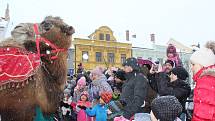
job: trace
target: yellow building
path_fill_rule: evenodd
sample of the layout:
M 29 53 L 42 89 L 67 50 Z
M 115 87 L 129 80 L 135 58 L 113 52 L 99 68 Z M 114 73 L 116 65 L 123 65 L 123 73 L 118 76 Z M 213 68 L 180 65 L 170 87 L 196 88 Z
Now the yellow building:
M 101 66 L 106 68 L 109 67 L 121 67 L 123 62 L 126 60 L 124 59 L 131 57 L 131 53 L 132 45 L 128 43 L 123 43 L 117 42 L 115 36 L 114 38 L 113 32 L 109 27 L 105 26 L 102 26 L 96 30 L 95 31 L 95 32 L 88 36 L 89 38 L 90 39 L 74 38 L 74 39 L 73 43 L 75 48 L 74 57 L 74 64 L 76 68 L 74 69 L 77 69 L 77 65 L 81 62 L 85 70 L 91 70 L 95 68 L 97 66 Z

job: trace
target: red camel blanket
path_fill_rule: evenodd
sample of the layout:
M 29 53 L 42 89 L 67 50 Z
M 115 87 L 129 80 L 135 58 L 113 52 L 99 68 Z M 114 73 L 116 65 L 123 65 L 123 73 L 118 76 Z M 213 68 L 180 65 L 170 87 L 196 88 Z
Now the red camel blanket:
M 37 54 L 33 53 L 21 48 L 15 47 L 1 47 L 0 50 L 0 86 L 13 82 L 22 82 L 35 73 L 35 71 L 40 64 L 40 58 Z

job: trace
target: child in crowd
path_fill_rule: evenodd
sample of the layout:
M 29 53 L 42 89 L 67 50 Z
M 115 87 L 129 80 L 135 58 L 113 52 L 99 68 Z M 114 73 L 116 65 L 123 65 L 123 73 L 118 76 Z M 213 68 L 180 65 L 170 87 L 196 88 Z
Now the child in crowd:
M 72 102 L 72 98 L 70 94 L 70 90 L 69 89 L 65 89 L 64 92 L 64 97 L 63 102 L 62 100 L 60 105 L 62 112 L 63 120 L 67 121 L 68 119 L 68 121 L 72 119 L 71 114 L 72 116 L 72 112 L 73 110 L 71 106 L 70 106 Z
M 111 101 L 112 97 L 112 93 L 106 92 L 102 92 L 104 93 L 101 93 L 99 101 L 99 103 L 95 105 L 92 109 L 88 108 L 86 110 L 87 115 L 91 116 L 95 116 L 95 121 L 107 121 L 108 109 L 108 108 L 107 104 Z
M 175 65 L 173 66 L 178 67 L 182 67 L 182 65 L 183 67 L 182 62 L 178 54 L 174 45 L 170 44 L 169 44 L 167 48 L 167 60 L 169 60 L 173 61 Z
M 182 112 L 182 106 L 176 97 L 172 96 L 162 96 L 157 98 L 152 101 L 151 116 L 151 120 L 154 121 L 181 121 L 178 117 Z
M 76 107 L 77 117 L 77 121 L 91 121 L 91 117 L 87 116 L 85 112 L 86 107 L 87 108 L 90 108 L 91 106 L 91 104 L 88 100 L 88 94 L 85 90 L 83 93 L 82 91 L 82 95 L 81 93 L 80 99 L 77 103 Z
M 88 90 L 88 89 L 86 85 L 86 79 L 84 76 L 82 77 L 77 81 L 77 85 L 74 90 L 73 99 L 74 102 L 78 102 L 79 98 L 80 100 L 81 93 Z

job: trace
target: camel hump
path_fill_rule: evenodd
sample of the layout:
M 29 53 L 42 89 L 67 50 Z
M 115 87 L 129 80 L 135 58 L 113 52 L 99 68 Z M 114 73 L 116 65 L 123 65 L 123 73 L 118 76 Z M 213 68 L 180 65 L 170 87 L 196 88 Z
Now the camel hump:
M 32 41 L 36 38 L 34 38 L 34 33 L 33 24 L 31 23 L 21 23 L 17 25 L 11 32 L 12 38 L 16 39 L 17 41 L 21 42 L 21 44 L 25 43 L 27 41 Z

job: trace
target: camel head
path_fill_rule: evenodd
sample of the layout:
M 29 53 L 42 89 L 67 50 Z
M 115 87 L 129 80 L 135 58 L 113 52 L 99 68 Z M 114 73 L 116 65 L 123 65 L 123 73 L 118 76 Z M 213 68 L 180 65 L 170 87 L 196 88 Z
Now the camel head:
M 40 24 L 39 26 L 42 28 L 43 34 L 42 32 L 41 36 L 49 40 L 54 44 L 60 48 L 63 48 L 68 49 L 70 47 L 71 43 L 71 36 L 74 32 L 74 28 L 71 26 L 70 26 L 63 22 L 63 20 L 59 17 L 57 17 L 47 16 Z
M 70 47 L 71 43 L 71 37 L 72 35 L 75 31 L 73 27 L 68 25 L 65 23 L 63 21 L 60 17 L 57 17 L 47 16 L 42 22 L 38 24 L 39 33 L 41 37 L 46 39 L 47 40 L 52 44 L 56 46 L 57 48 L 66 50 Z M 35 37 L 35 33 L 33 27 L 32 28 L 31 32 L 27 32 L 32 34 L 28 34 L 31 35 L 31 39 L 25 39 L 28 41 L 24 41 L 24 45 L 27 50 L 31 51 L 36 53 L 37 51 Z M 40 50 L 41 54 L 47 54 L 47 51 L 51 52 L 54 48 L 52 47 L 48 44 L 43 41 L 41 41 L 40 44 Z M 32 26 L 34 25 L 30 25 Z M 33 33 L 32 31 L 33 30 Z
M 46 76 L 44 79 L 45 92 L 48 94 L 47 97 L 49 103 L 50 109 L 48 109 L 52 111 L 56 110 L 59 104 L 59 101 L 61 101 L 64 87 L 65 87 L 66 76 L 67 72 L 67 66 L 66 62 L 67 57 L 67 53 L 63 52 L 60 51 L 59 54 L 55 53 L 51 53 L 44 57 L 41 57 L 42 61 L 45 62 L 45 66 L 43 66 L 43 68 L 45 67 L 44 72 Z M 63 22 L 62 18 L 57 17 L 47 16 L 39 25 L 39 29 L 42 33 L 40 35 L 41 37 L 46 39 L 56 46 L 58 49 L 62 49 L 67 51 L 71 44 L 71 36 L 74 32 L 74 30 L 72 26 L 70 26 Z M 55 50 L 55 49 L 44 42 L 40 42 L 40 53 L 43 54 L 47 54 L 47 51 L 51 51 Z M 48 58 L 51 57 L 55 57 L 53 56 L 57 56 L 58 59 L 53 61 Z M 43 108 L 43 103 L 41 103 L 42 110 L 43 109 L 46 113 L 46 108 Z M 46 105 L 45 102 L 44 105 Z

